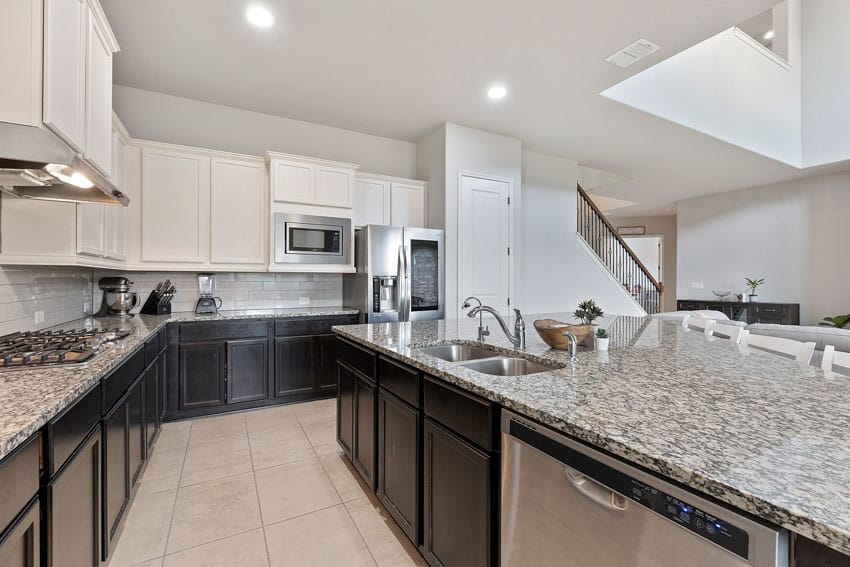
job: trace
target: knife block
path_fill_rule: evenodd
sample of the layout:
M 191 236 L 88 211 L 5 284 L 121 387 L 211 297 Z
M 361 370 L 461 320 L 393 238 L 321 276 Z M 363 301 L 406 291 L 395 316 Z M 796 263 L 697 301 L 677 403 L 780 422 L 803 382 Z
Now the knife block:
M 155 294 L 152 292 L 139 312 L 142 314 L 157 315 L 167 315 L 171 314 L 171 303 L 159 304 L 156 299 Z

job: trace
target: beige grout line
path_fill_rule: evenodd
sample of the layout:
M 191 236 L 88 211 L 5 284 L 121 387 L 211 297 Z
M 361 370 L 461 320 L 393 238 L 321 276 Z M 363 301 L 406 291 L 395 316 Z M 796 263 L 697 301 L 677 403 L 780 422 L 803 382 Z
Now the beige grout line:
M 247 419 L 245 419 L 246 435 L 248 439 L 249 455 L 251 462 L 251 472 L 253 480 L 260 519 L 260 528 L 262 532 L 266 554 L 266 562 L 269 566 L 271 562 L 271 555 L 269 549 L 265 528 L 265 524 L 262 507 L 260 500 L 254 465 L 253 453 L 251 441 L 251 436 L 248 430 Z
M 180 495 L 180 481 L 182 480 L 183 470 L 185 466 L 186 458 L 191 440 L 192 426 L 190 421 L 189 432 L 186 443 L 185 450 L 178 480 L 177 490 L 171 512 L 171 516 L 169 520 L 169 527 L 166 539 L 166 543 L 162 558 L 162 562 L 164 565 L 164 559 L 167 553 L 170 540 L 176 506 L 177 501 Z

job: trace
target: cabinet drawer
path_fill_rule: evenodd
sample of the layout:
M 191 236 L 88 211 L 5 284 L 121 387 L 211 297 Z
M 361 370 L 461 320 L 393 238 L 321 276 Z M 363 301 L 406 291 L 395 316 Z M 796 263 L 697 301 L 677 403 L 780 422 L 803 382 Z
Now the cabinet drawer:
M 702 310 L 707 308 L 705 303 L 700 302 L 686 301 L 679 301 L 677 305 L 677 309 L 681 311 L 685 311 Z
M 101 417 L 102 386 L 99 382 L 69 408 L 46 424 L 46 453 L 47 475 L 52 478 L 55 473 L 82 442 L 99 421 Z
M 365 376 L 374 381 L 376 376 L 375 366 L 376 362 L 376 357 L 374 353 L 344 339 L 338 338 L 338 345 L 337 360 L 356 370 Z
M 181 324 L 179 330 L 179 342 L 194 341 L 205 341 L 259 337 L 265 337 L 268 333 L 268 321 L 264 320 L 251 321 L 201 322 Z
M 164 350 L 167 345 L 167 328 L 163 327 L 158 333 L 158 344 L 160 351 Z
M 275 336 L 294 336 L 313 335 L 330 334 L 332 325 L 342 325 L 355 324 L 357 321 L 357 315 L 345 315 L 343 316 L 326 317 L 288 318 L 275 320 Z
M 786 306 L 780 305 L 763 305 L 755 304 L 755 310 L 758 315 L 768 315 L 774 317 L 785 317 L 788 311 Z
M 423 390 L 424 398 L 423 403 L 425 413 L 445 426 L 481 447 L 489 451 L 493 450 L 495 446 L 494 433 L 495 429 L 494 418 L 495 411 L 492 403 L 488 401 L 436 380 L 426 375 Z
M 6 528 L 36 494 L 39 487 L 39 445 L 36 434 L 0 462 L 0 533 L 2 533 Z
M 145 369 L 145 350 L 143 349 L 135 353 L 124 363 L 103 380 L 103 404 L 101 413 L 106 414 L 124 394 Z
M 381 356 L 378 360 L 378 376 L 381 386 L 401 399 L 417 408 L 420 407 L 420 373 L 416 370 Z

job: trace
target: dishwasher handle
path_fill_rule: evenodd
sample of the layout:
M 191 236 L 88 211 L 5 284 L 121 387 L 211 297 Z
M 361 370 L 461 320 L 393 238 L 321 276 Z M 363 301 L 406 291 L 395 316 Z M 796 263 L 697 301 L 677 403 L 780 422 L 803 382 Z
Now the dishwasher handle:
M 565 474 L 567 479 L 574 488 L 585 497 L 598 504 L 610 510 L 618 512 L 622 512 L 628 509 L 629 502 L 626 498 L 601 484 L 578 472 L 569 467 L 564 466 Z

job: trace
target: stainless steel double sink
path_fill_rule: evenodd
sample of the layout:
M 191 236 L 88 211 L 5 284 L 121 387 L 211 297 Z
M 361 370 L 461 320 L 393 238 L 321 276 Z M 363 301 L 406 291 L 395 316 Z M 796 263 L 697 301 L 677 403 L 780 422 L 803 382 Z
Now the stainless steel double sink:
M 419 353 L 426 354 L 450 362 L 466 362 L 460 366 L 485 374 L 500 376 L 520 376 L 561 369 L 564 366 L 543 364 L 523 358 L 502 355 L 495 351 L 484 348 L 462 344 L 446 344 L 442 345 L 413 349 Z

